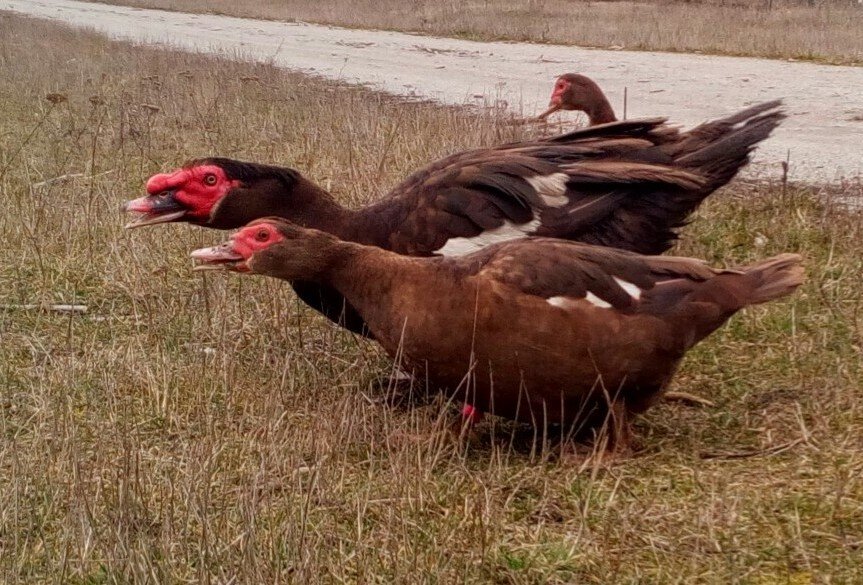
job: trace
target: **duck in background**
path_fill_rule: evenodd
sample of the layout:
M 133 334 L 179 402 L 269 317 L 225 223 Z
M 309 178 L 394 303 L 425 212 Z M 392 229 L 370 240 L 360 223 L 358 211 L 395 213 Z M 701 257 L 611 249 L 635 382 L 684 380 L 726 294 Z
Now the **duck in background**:
M 567 73 L 558 77 L 553 88 L 548 109 L 537 117 L 536 121 L 543 121 L 551 114 L 560 110 L 571 111 L 582 111 L 588 116 L 589 126 L 594 126 L 618 121 L 613 109 L 604 93 L 596 83 L 585 75 L 574 73 Z

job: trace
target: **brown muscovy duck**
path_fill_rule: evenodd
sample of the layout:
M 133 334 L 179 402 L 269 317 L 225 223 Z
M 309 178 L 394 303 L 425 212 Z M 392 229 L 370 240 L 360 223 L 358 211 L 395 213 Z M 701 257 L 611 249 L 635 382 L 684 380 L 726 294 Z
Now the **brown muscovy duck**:
M 612 439 L 617 449 L 628 447 L 630 415 L 644 411 L 660 396 L 687 350 L 718 328 L 742 308 L 788 295 L 804 280 L 799 256 L 787 253 L 738 270 L 712 269 L 701 261 L 687 258 L 638 255 L 630 252 L 547 238 L 531 238 L 495 244 L 461 257 L 415 258 L 339 239 L 329 233 L 303 228 L 274 217 L 251 222 L 221 246 L 196 250 L 191 255 L 202 267 L 247 272 L 293 281 L 315 282 L 337 290 L 356 309 L 385 350 L 438 389 L 452 393 L 472 409 L 544 426 L 550 424 L 597 426 L 612 415 Z
M 775 100 L 681 133 L 660 118 L 613 123 L 543 139 L 459 153 L 434 163 L 413 174 L 381 200 L 361 209 L 344 209 L 331 195 L 292 169 L 214 158 L 196 160 L 171 173 L 154 175 L 147 183 L 147 195 L 126 204 L 126 211 L 144 214 L 127 227 L 182 221 L 219 229 L 235 229 L 259 217 L 276 216 L 353 241 L 415 256 L 456 256 L 475 251 L 489 244 L 530 235 L 556 237 L 651 254 L 667 251 L 676 238 L 676 231 L 709 193 L 726 184 L 748 160 L 752 148 L 768 136 L 784 116 Z M 354 332 L 364 332 L 364 322 L 334 289 L 315 283 L 298 281 L 292 284 L 301 300 Z
M 577 111 L 583 111 L 588 117 L 590 126 L 609 123 L 618 121 L 615 113 L 603 91 L 594 81 L 583 75 L 569 72 L 558 77 L 553 88 L 548 109 L 535 119 L 543 120 L 553 113 L 560 110 Z

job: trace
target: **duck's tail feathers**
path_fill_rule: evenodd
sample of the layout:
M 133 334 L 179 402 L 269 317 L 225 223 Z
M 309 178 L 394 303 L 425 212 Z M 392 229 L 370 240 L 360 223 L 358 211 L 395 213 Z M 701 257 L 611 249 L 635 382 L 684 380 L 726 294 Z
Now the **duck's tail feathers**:
M 685 168 L 695 171 L 707 179 L 703 190 L 709 193 L 726 184 L 749 162 L 751 153 L 758 144 L 767 138 L 786 116 L 781 108 L 782 104 L 781 100 L 774 100 L 750 107 L 728 117 L 703 124 L 687 132 L 687 136 L 679 145 L 676 162 Z
M 801 264 L 802 256 L 788 253 L 779 255 L 742 269 L 743 273 L 749 278 L 752 284 L 751 292 L 747 299 L 747 304 L 759 304 L 789 295 L 804 282 L 805 272 Z

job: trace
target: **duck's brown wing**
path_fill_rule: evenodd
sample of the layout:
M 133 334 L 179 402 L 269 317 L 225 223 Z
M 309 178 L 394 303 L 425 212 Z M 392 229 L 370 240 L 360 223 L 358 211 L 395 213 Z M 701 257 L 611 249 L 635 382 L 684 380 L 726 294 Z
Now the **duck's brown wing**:
M 504 285 L 508 290 L 545 299 L 548 304 L 565 309 L 597 307 L 618 313 L 646 315 L 671 323 L 687 348 L 719 327 L 733 314 L 748 305 L 766 302 L 789 294 L 804 281 L 800 255 L 784 254 L 749 266 L 732 269 L 716 269 L 697 259 L 667 256 L 644 256 L 625 251 L 546 238 L 529 238 L 495 246 L 466 258 L 450 260 L 472 269 L 472 277 Z
M 737 272 L 711 268 L 702 261 L 689 258 L 657 256 L 643 256 L 621 250 L 543 238 L 530 238 L 496 246 L 483 253 L 462 260 L 467 261 L 475 257 L 475 277 L 482 279 L 489 279 L 513 288 L 522 293 L 543 298 L 550 304 L 564 308 L 575 302 L 588 302 L 594 306 L 628 313 L 661 312 L 684 300 L 700 284 L 720 274 Z
M 402 254 L 455 256 L 470 253 L 493 243 L 533 235 L 555 237 L 654 254 L 667 250 L 676 238 L 676 230 L 708 194 L 727 182 L 747 160 L 752 147 L 768 135 L 782 117 L 773 102 L 700 127 L 683 135 L 660 119 L 638 120 L 605 124 L 547 139 L 467 152 L 447 157 L 413 174 L 366 213 L 385 215 L 390 233 L 387 246 Z

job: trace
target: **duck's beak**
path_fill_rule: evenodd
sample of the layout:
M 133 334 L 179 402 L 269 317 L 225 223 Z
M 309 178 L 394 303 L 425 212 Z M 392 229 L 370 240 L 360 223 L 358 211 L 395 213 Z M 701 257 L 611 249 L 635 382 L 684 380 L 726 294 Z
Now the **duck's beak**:
M 248 271 L 244 257 L 234 249 L 233 242 L 230 241 L 218 246 L 198 249 L 191 252 L 190 256 L 197 263 L 193 270 L 222 270 L 244 272 Z
M 177 221 L 186 215 L 187 210 L 176 198 L 176 191 L 165 191 L 156 195 L 149 195 L 127 202 L 123 207 L 123 211 L 130 213 L 138 213 L 143 214 L 124 226 L 128 229 L 167 222 Z
M 560 101 L 556 101 L 552 100 L 550 104 L 548 109 L 537 117 L 537 120 L 543 120 L 553 113 L 561 109 L 562 109 L 562 104 Z

